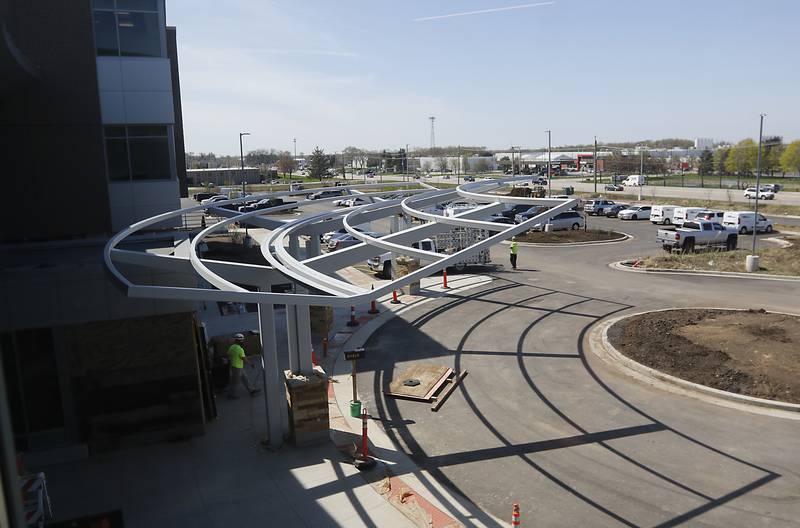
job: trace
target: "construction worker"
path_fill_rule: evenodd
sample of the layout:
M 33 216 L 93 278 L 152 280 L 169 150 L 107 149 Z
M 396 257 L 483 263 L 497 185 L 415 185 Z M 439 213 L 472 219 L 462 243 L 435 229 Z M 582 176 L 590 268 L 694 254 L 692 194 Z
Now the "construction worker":
M 517 270 L 517 264 L 518 244 L 516 241 L 516 237 L 512 237 L 512 241 L 510 245 L 510 262 L 512 266 L 512 269 Z
M 252 397 L 260 391 L 260 389 L 253 387 L 246 375 L 243 373 L 245 361 L 251 369 L 255 367 L 250 358 L 246 356 L 244 348 L 244 334 L 238 333 L 234 336 L 235 342 L 228 348 L 228 354 L 230 362 L 230 378 L 228 399 L 238 399 L 237 391 L 240 380 Z

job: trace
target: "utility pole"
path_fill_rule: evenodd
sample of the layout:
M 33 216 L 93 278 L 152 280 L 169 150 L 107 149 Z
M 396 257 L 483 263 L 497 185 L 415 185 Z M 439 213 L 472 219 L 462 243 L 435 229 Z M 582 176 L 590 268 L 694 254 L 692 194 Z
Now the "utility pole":
M 430 140 L 431 156 L 435 156 L 435 128 L 434 126 L 436 117 L 434 116 L 430 116 L 429 119 L 431 123 Z
M 594 146 L 593 161 L 594 183 L 594 193 L 597 194 L 597 138 L 598 137 L 594 136 Z
M 763 125 L 765 114 L 760 114 L 760 122 L 759 137 L 757 161 L 757 165 L 756 194 L 754 210 L 754 221 L 752 237 L 752 255 L 756 255 L 756 247 L 758 228 L 757 230 L 758 222 L 758 211 L 760 187 L 761 168 L 763 129 Z M 756 270 L 759 268 L 756 265 Z
M 548 136 L 548 162 L 547 169 L 548 191 L 548 197 L 552 196 L 551 177 L 551 130 L 547 130 L 546 132 Z
M 641 201 L 642 199 L 642 188 L 644 184 L 643 163 L 643 156 L 644 150 L 640 148 L 640 182 L 638 196 L 638 200 Z
M 408 144 L 406 144 L 405 147 L 405 172 L 404 181 L 408 182 L 408 163 L 409 157 Z

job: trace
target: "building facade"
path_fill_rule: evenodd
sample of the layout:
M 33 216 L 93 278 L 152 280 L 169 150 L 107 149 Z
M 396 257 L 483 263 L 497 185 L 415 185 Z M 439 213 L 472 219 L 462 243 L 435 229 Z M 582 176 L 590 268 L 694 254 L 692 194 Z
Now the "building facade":
M 204 421 L 199 384 L 196 303 L 129 299 L 107 276 L 101 250 L 111 234 L 140 219 L 178 208 L 187 185 L 178 168 L 184 165 L 175 29 L 165 27 L 165 0 L 62 0 L 46 2 L 0 0 L 0 144 L 5 148 L 4 175 L 6 203 L 0 212 L 0 350 L 17 451 L 25 452 L 29 463 L 62 460 L 125 444 L 144 429 L 156 435 L 165 422 L 180 423 L 190 435 L 202 431 Z M 130 248 L 173 255 L 180 240 L 177 230 L 161 229 L 137 238 Z M 148 284 L 198 284 L 191 274 L 146 271 L 131 265 L 126 271 Z M 136 426 L 134 416 L 146 418 Z

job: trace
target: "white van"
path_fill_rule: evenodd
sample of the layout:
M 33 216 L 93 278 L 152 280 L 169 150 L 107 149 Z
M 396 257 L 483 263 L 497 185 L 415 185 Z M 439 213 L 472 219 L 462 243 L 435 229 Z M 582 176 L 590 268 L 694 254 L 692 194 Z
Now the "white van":
M 702 212 L 708 210 L 700 207 L 677 207 L 674 211 L 673 222 L 675 225 L 680 226 L 685 222 L 694 220 L 698 214 Z
M 654 224 L 670 225 L 670 224 L 674 223 L 674 214 L 678 206 L 672 205 L 654 205 L 651 210 L 650 221 Z
M 625 180 L 620 183 L 624 186 L 642 186 L 646 184 L 646 180 L 644 175 L 629 175 Z
M 724 213 L 722 224 L 727 227 L 733 227 L 737 229 L 740 234 L 752 233 L 756 227 L 759 232 L 764 232 L 771 233 L 773 230 L 773 222 L 762 215 L 758 214 L 757 226 L 754 225 L 755 213 L 751 211 L 730 211 Z

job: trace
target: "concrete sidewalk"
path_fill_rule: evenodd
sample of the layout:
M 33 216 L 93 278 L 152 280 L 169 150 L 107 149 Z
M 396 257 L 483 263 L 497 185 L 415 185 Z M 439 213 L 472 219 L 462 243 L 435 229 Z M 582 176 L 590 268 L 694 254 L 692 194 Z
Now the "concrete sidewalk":
M 373 436 L 379 456 L 391 464 L 391 476 L 381 467 L 364 476 L 355 469 L 348 449 L 337 449 L 336 444 L 347 445 L 358 439 L 351 426 L 360 433 L 360 421 L 341 417 L 334 398 L 331 402 L 332 442 L 314 447 L 296 448 L 288 444 L 276 451 L 265 450 L 260 441 L 266 432 L 265 402 L 263 396 L 233 400 L 217 397 L 219 419 L 206 425 L 206 435 L 199 437 L 94 455 L 86 460 L 28 469 L 45 472 L 56 521 L 121 510 L 126 527 L 154 528 L 180 526 L 207 527 L 257 526 L 360 527 L 419 527 L 425 514 L 404 507 L 397 493 L 409 490 L 429 498 L 434 507 L 470 524 L 486 527 L 490 524 L 470 522 L 477 516 L 439 485 L 416 473 L 412 463 L 387 443 L 388 439 L 373 427 Z M 423 279 L 423 294 L 414 300 L 443 295 L 440 276 Z M 485 283 L 489 278 L 463 275 L 450 280 L 454 287 L 470 287 Z M 241 330 L 240 326 L 253 318 L 253 313 L 221 323 L 225 330 Z M 336 310 L 334 328 L 345 329 L 350 310 Z M 336 375 L 331 385 L 346 392 L 350 387 L 346 376 Z M 327 370 L 333 366 L 335 353 L 323 360 L 321 343 L 317 342 L 314 347 Z M 351 331 L 347 339 L 342 340 L 338 349 L 356 344 Z M 368 307 L 358 307 L 358 314 L 366 323 Z M 435 522 L 421 526 L 459 526 L 455 523 Z M 388 493 L 386 487 L 395 484 L 395 494 Z M 384 319 L 391 316 L 385 307 L 381 307 Z M 398 485 L 397 474 L 407 481 Z M 404 299 L 405 307 L 412 298 L 405 295 Z

